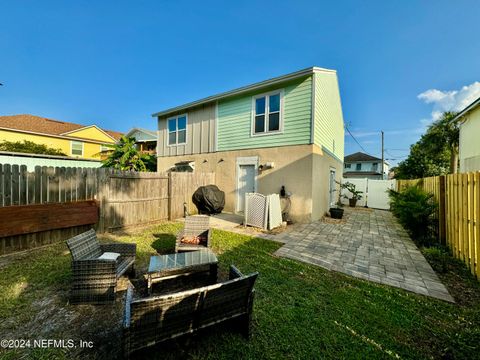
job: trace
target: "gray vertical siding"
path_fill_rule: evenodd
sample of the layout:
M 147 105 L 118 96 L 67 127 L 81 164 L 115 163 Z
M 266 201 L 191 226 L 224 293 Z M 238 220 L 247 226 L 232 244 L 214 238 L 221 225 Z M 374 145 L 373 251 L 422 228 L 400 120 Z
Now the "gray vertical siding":
M 215 152 L 215 103 L 210 103 L 191 109 L 187 113 L 187 142 L 183 145 L 168 146 L 167 117 L 158 117 L 158 135 L 157 152 L 159 157 L 195 154 Z

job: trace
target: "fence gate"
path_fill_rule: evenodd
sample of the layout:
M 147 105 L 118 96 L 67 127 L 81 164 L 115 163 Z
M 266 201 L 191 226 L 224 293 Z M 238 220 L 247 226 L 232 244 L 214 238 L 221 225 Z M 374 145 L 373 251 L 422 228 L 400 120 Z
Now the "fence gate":
M 368 179 L 368 192 L 367 203 L 368 207 L 379 209 L 383 209 L 387 210 L 390 209 L 389 200 L 387 190 L 391 189 L 395 190 L 395 180 L 372 180 Z
M 376 180 L 364 178 L 365 179 L 358 179 L 344 178 L 342 183 L 349 182 L 355 185 L 357 190 L 363 191 L 363 198 L 357 202 L 357 206 L 366 206 L 372 208 L 388 210 L 390 209 L 388 193 L 387 192 L 388 189 L 396 189 L 396 180 Z M 343 190 L 343 194 L 344 194 L 351 198 L 351 194 L 349 191 Z M 348 204 L 348 199 L 342 199 L 343 204 Z

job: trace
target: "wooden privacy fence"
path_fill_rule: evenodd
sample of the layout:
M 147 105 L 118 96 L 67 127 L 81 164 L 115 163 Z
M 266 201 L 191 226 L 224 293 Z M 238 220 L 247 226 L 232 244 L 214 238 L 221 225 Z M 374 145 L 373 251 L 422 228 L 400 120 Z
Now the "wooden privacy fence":
M 36 247 L 64 240 L 88 229 L 93 225 L 85 225 L 85 219 L 80 219 L 82 213 L 75 210 L 83 202 L 94 199 L 98 207 L 98 221 L 95 225 L 98 232 L 107 232 L 129 227 L 146 225 L 182 217 L 184 212 L 183 203 L 187 202 L 189 212 L 194 213 L 196 209 L 191 202 L 192 193 L 200 186 L 215 183 L 215 175 L 211 173 L 171 173 L 167 174 L 127 172 L 102 168 L 97 169 L 36 167 L 34 172 L 28 172 L 26 166 L 0 164 L 0 209 L 4 213 L 13 215 L 15 211 L 30 212 L 43 219 L 37 227 L 27 224 L 11 227 L 3 232 L 0 225 L 0 254 Z M 73 215 L 67 218 L 72 226 L 60 228 L 54 221 L 49 221 L 47 216 L 48 208 L 47 204 L 73 204 L 68 207 Z M 19 229 L 30 229 L 29 233 Z M 43 210 L 46 216 L 41 216 Z
M 472 273 L 480 280 L 480 172 L 468 173 L 452 174 L 443 176 L 412 180 L 400 180 L 397 182 L 399 190 L 408 185 L 417 185 L 421 187 L 426 191 L 432 193 L 439 204 L 439 226 L 443 226 L 443 241 L 448 246 L 454 257 L 463 260 Z
M 168 214 L 168 203 L 169 195 L 168 190 L 169 176 L 164 174 L 152 173 L 134 173 L 116 172 L 109 171 L 100 173 L 98 179 L 98 188 L 96 197 L 100 205 L 100 217 L 97 229 L 98 232 L 108 232 L 133 226 L 146 225 L 169 219 Z
M 192 213 L 197 210 L 192 201 L 192 194 L 198 187 L 209 184 L 215 184 L 215 173 L 198 173 L 194 176 L 190 175 L 194 173 L 176 172 L 172 172 L 168 174 L 172 177 L 170 183 L 172 187 L 171 190 L 170 207 L 170 218 L 174 219 L 182 217 L 184 213 L 184 203 L 186 203 L 188 212 Z

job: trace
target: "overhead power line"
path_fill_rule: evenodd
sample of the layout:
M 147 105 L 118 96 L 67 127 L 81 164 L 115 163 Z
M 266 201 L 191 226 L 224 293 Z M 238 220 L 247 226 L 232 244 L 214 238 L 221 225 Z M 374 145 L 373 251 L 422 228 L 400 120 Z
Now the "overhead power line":
M 368 153 L 363 147 L 360 143 L 351 132 L 348 127 L 348 126 L 345 125 L 345 128 L 350 135 L 358 145 L 366 154 L 370 155 L 372 155 Z

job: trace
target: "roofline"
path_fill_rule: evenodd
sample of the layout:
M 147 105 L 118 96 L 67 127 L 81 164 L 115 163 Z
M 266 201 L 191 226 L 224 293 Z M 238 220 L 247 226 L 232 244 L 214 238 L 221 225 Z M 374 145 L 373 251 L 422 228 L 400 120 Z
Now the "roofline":
M 323 72 L 336 73 L 336 70 L 327 69 L 318 67 L 310 67 L 305 69 L 277 77 L 255 83 L 207 97 L 196 101 L 191 102 L 171 108 L 152 114 L 152 117 L 158 117 L 185 110 L 192 107 L 215 101 L 240 94 L 276 84 L 305 76 L 311 75 L 317 72 Z
M 383 160 L 379 158 L 376 159 L 366 160 L 345 160 L 344 158 L 344 162 L 346 163 L 351 162 L 369 162 L 376 161 L 380 162 Z M 388 164 L 389 163 L 385 160 L 384 159 L 384 163 Z
M 62 133 L 59 135 L 66 135 L 70 134 L 83 130 L 94 127 L 95 128 L 116 142 L 118 140 L 109 134 L 104 130 L 97 126 L 98 125 L 92 124 L 94 125 L 90 125 L 86 126 L 73 130 Z
M 130 134 L 131 133 L 135 131 L 139 131 L 147 134 L 150 135 L 154 136 L 156 139 L 157 137 L 156 131 L 153 131 L 141 128 L 135 127 L 131 129 L 124 135 L 128 137 Z M 153 133 L 155 135 L 153 135 L 149 133 Z
M 474 109 L 478 106 L 480 105 L 480 97 L 474 101 L 461 111 L 458 113 L 452 121 L 454 121 L 458 120 L 464 116 L 469 112 Z
M 382 173 L 381 172 L 365 171 L 346 171 L 348 172 L 343 172 L 343 175 L 382 175 Z
M 382 159 L 380 158 L 378 158 L 371 156 L 375 159 L 365 160 L 354 160 L 346 159 L 346 157 L 344 157 L 344 162 L 347 161 L 365 162 L 368 162 L 376 160 L 377 161 L 382 161 Z
M 50 137 L 63 139 L 75 141 L 82 140 L 85 142 L 88 142 L 103 145 L 101 144 L 106 144 L 109 142 L 95 140 L 84 138 L 70 136 L 58 135 L 50 134 L 46 133 L 36 132 L 5 127 L 0 127 L 0 130 L 30 134 L 39 135 L 47 137 Z M 112 143 L 115 143 L 119 140 L 116 140 Z

